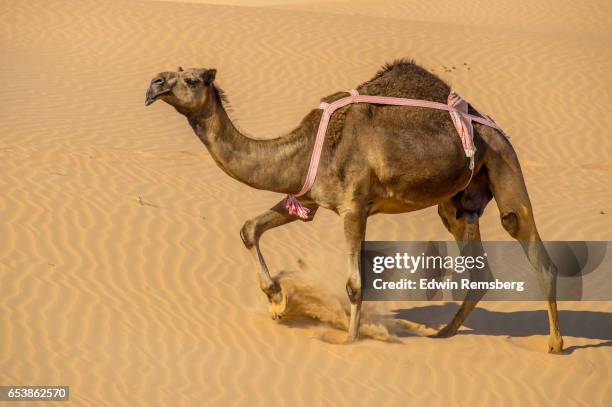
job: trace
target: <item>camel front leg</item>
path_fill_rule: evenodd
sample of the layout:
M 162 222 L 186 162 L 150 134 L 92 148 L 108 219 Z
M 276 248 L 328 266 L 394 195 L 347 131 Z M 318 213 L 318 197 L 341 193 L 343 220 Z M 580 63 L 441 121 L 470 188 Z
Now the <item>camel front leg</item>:
M 245 222 L 240 232 L 243 243 L 250 252 L 256 264 L 260 286 L 261 290 L 265 293 L 268 299 L 270 312 L 273 319 L 280 319 L 286 309 L 287 303 L 287 295 L 282 290 L 279 284 L 271 278 L 265 260 L 259 247 L 259 241 L 264 232 L 270 229 L 287 224 L 299 219 L 304 220 L 292 215 L 290 215 L 285 207 L 284 200 L 282 200 L 273 207 L 260 215 Z M 309 221 L 313 219 L 318 207 L 313 205 L 304 205 L 310 209 L 310 216 L 304 221 Z
M 343 215 L 345 237 L 348 254 L 348 278 L 346 288 L 349 300 L 351 304 L 350 309 L 350 318 L 347 342 L 352 342 L 359 338 L 359 330 L 362 299 L 362 293 L 360 269 L 360 254 L 362 241 L 365 239 L 365 234 L 367 219 L 364 211 L 351 211 Z

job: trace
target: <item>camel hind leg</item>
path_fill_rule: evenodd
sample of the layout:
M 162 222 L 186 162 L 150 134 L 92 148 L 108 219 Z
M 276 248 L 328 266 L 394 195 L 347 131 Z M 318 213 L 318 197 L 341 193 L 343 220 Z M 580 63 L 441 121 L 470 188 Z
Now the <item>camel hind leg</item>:
M 532 208 L 518 160 L 514 151 L 506 140 L 500 136 L 488 141 L 492 148 L 489 152 L 486 161 L 490 188 L 497 203 L 500 212 L 501 222 L 505 230 L 514 238 L 519 241 L 531 264 L 537 273 L 540 284 L 548 303 L 549 330 L 548 351 L 552 353 L 561 353 L 563 349 L 563 342 L 560 331 L 556 300 L 556 278 L 557 270 L 550 258 L 540 238 L 534 219 Z
M 485 252 L 482 246 L 479 225 L 479 219 L 492 196 L 487 184 L 486 174 L 481 172 L 474 176 L 467 189 L 460 192 L 450 200 L 440 203 L 438 207 L 438 213 L 448 231 L 453 235 L 463 256 L 476 256 Z M 451 322 L 432 337 L 445 338 L 455 335 L 458 330 L 485 293 L 481 290 L 470 290 Z M 485 269 L 486 275 L 481 271 L 469 270 L 471 280 L 490 277 L 490 271 L 487 264 Z

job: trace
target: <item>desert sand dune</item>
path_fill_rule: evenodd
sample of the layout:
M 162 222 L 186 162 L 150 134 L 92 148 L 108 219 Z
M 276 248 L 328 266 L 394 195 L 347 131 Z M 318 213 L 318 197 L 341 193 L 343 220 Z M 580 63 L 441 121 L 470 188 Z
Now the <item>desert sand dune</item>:
M 179 65 L 217 67 L 217 80 L 228 94 L 240 126 L 255 137 L 275 137 L 291 130 L 322 96 L 355 86 L 371 77 L 383 62 L 410 56 L 451 83 L 460 94 L 493 117 L 510 135 L 522 163 L 541 235 L 548 240 L 612 240 L 612 211 L 610 94 L 612 25 L 609 1 L 477 2 L 477 7 L 457 8 L 454 2 L 314 2 L 223 4 L 111 0 L 70 2 L 24 0 L 0 5 L 1 81 L 0 116 L 0 384 L 70 384 L 72 405 L 345 405 L 350 403 L 395 405 L 556 404 L 604 405 L 612 396 L 609 380 L 612 357 L 612 304 L 603 302 L 560 304 L 560 317 L 568 355 L 555 357 L 545 353 L 546 319 L 544 303 L 484 303 L 467 320 L 460 336 L 438 341 L 424 336 L 451 318 L 457 304 L 425 303 L 366 304 L 366 338 L 351 346 L 334 344 L 342 337 L 345 273 L 341 225 L 336 215 L 320 210 L 314 223 L 289 225 L 266 234 L 262 247 L 272 271 L 283 275 L 306 303 L 293 302 L 295 317 L 279 324 L 268 318 L 264 296 L 259 292 L 255 271 L 237 233 L 244 222 L 282 199 L 281 195 L 249 189 L 221 173 L 187 124 L 169 106 L 159 103 L 144 109 L 144 93 L 152 75 Z M 433 208 L 416 213 L 372 218 L 368 227 L 368 240 L 450 239 Z M 506 240 L 494 203 L 489 206 L 481 223 L 484 239 Z

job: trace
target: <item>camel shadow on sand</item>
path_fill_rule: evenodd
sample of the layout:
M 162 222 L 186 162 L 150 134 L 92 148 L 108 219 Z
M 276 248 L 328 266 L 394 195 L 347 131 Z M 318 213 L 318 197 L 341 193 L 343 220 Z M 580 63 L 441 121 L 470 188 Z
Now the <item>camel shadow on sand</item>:
M 476 307 L 462 326 L 469 328 L 469 330 L 458 331 L 458 335 L 483 335 L 521 337 L 536 335 L 549 335 L 547 310 L 538 310 L 507 312 L 492 311 Z M 559 317 L 563 336 L 600 340 L 604 342 L 579 346 L 571 346 L 565 349 L 565 353 L 571 353 L 578 349 L 598 347 L 612 347 L 612 313 L 597 311 L 583 311 L 559 310 Z M 459 307 L 456 303 L 447 303 L 442 305 L 431 305 L 406 309 L 398 309 L 393 311 L 394 317 L 399 320 L 410 321 L 428 325 L 442 325 L 451 320 Z

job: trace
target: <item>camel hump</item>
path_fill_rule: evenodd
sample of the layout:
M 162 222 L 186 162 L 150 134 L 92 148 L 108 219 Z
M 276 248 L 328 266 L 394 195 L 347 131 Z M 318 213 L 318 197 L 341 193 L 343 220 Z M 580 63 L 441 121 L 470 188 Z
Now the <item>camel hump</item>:
M 363 83 L 357 88 L 360 94 L 417 99 L 437 102 L 442 103 L 446 103 L 451 89 L 449 85 L 433 73 L 409 59 L 399 59 L 382 67 L 370 80 Z
M 356 87 L 360 94 L 380 96 L 396 97 L 416 99 L 445 103 L 450 92 L 450 86 L 433 73 L 409 59 L 400 59 L 385 65 L 369 80 Z M 349 92 L 345 91 L 340 91 L 327 96 L 320 100 L 325 103 L 332 103 L 342 98 L 350 96 Z

